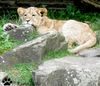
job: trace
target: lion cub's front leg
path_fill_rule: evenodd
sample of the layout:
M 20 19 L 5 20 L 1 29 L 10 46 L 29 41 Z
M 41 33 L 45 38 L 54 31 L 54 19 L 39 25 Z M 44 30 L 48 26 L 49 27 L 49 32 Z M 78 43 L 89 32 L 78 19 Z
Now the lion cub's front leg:
M 8 23 L 4 25 L 3 28 L 4 31 L 10 31 L 10 30 L 18 28 L 18 25 L 10 23 Z

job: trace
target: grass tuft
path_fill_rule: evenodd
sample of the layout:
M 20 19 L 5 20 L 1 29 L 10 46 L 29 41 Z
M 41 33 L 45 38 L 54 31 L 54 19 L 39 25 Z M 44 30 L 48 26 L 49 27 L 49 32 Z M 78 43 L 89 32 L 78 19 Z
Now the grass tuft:
M 34 82 L 32 80 L 32 73 L 33 69 L 36 69 L 37 67 L 38 66 L 34 63 L 25 63 L 21 64 L 17 64 L 13 66 L 13 67 L 8 70 L 5 71 L 7 72 L 9 76 L 12 80 L 14 83 L 28 86 L 33 86 L 34 84 Z
M 44 62 L 46 60 L 48 60 L 56 58 L 60 58 L 66 56 L 73 55 L 69 52 L 68 52 L 67 48 L 66 50 L 62 50 L 54 51 L 49 51 L 43 58 Z

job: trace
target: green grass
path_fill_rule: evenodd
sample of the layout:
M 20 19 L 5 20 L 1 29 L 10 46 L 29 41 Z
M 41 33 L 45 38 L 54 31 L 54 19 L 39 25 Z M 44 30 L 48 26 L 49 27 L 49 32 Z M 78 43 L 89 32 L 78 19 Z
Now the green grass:
M 57 19 L 67 20 L 68 19 L 73 19 L 84 22 L 89 22 L 89 23 L 94 31 L 100 30 L 100 14 L 95 12 L 96 13 L 89 13 L 91 12 L 86 13 L 79 11 L 74 5 L 70 4 L 66 7 L 68 8 L 64 10 L 55 11 L 57 10 L 50 10 L 48 11 L 48 15 L 50 18 Z M 24 84 L 28 86 L 33 86 L 32 83 L 33 85 L 32 78 L 32 70 L 35 68 L 37 68 L 37 65 L 32 63 L 29 63 L 25 64 L 18 64 L 12 67 L 11 69 L 7 70 L 7 71 L 9 75 L 13 81 L 20 84 Z M 7 11 L 7 16 L 5 13 L 2 17 L 1 15 L 0 26 L 0 54 L 1 54 L 15 47 L 15 46 L 20 44 L 21 43 L 15 40 L 11 40 L 13 39 L 6 40 L 6 36 L 3 36 L 4 32 L 2 28 L 3 25 L 8 22 L 13 22 L 13 21 L 18 24 L 19 22 L 18 17 L 16 13 L 17 12 L 12 11 L 12 12 Z M 56 58 L 60 58 L 65 56 L 68 55 L 72 55 L 66 50 L 60 50 L 58 51 L 51 51 L 46 54 L 43 58 L 43 61 Z M 100 47 L 100 45 L 97 44 L 95 47 Z M 32 37 L 35 37 L 36 33 L 35 35 Z
M 66 56 L 73 55 L 71 53 L 67 51 L 67 48 L 66 50 L 62 50 L 54 51 L 49 51 L 43 58 L 44 62 L 46 60 L 48 60 L 56 58 L 60 58 Z
M 34 63 L 22 63 L 24 64 L 19 64 L 15 65 L 11 68 L 8 70 L 6 70 L 6 71 L 11 79 L 12 79 L 13 82 L 19 84 L 29 86 L 33 86 L 34 84 L 34 82 L 32 80 L 32 72 L 34 68 L 34 71 L 37 67 L 38 66 Z

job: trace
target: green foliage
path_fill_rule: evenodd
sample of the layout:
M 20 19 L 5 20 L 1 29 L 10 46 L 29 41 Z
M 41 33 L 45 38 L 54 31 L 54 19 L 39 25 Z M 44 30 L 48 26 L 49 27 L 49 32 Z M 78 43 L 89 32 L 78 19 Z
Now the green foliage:
M 11 69 L 7 70 L 6 71 L 13 82 L 19 84 L 29 86 L 33 86 L 34 82 L 33 84 L 32 77 L 32 73 L 33 69 L 36 69 L 37 68 L 37 64 L 33 63 L 24 63 L 22 64 L 18 64 L 13 66 Z
M 3 52 L 12 48 L 13 44 L 11 41 L 7 40 L 6 35 L 5 37 L 3 31 L 0 26 L 0 54 L 4 53 Z
M 86 21 L 93 22 L 98 20 L 96 19 L 100 19 L 100 14 L 95 12 L 93 13 L 90 12 L 86 13 L 83 12 L 78 9 L 77 8 L 76 6 L 72 4 L 68 4 L 66 7 L 66 9 L 60 10 L 55 11 L 57 10 L 51 10 L 51 8 L 48 12 L 48 16 L 51 18 L 56 19 L 63 19 L 64 20 L 73 19 L 81 21 L 84 21 L 82 22 Z
M 65 49 L 65 50 L 52 51 L 49 51 L 43 58 L 43 60 L 48 60 L 56 58 L 60 58 L 65 56 L 72 55 L 72 54 Z
M 91 24 L 92 29 L 96 31 L 99 30 L 100 30 L 100 18 L 97 19 L 93 22 Z
M 13 42 L 13 41 L 7 38 L 7 34 L 6 36 L 5 33 L 3 29 L 3 25 L 9 22 L 13 22 L 17 23 L 18 22 L 18 18 L 17 15 L 12 15 L 15 14 L 15 11 L 9 12 L 8 10 L 5 15 L 5 12 L 4 14 L 0 16 L 0 54 L 1 54 L 13 48 L 13 46 L 17 45 L 14 43 Z M 7 14 L 7 15 L 6 16 L 6 14 Z M 16 20 L 16 21 L 15 22 L 15 20 Z

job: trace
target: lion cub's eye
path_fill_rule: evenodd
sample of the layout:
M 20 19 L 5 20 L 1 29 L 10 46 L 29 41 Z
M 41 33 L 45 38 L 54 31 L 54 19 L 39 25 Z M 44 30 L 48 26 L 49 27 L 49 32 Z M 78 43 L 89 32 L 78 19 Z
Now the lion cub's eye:
M 36 16 L 34 14 L 31 16 Z

